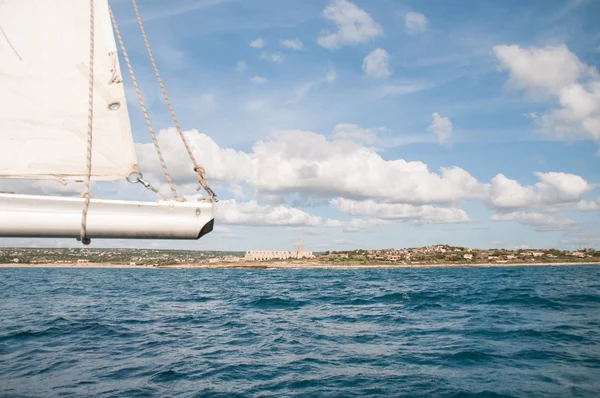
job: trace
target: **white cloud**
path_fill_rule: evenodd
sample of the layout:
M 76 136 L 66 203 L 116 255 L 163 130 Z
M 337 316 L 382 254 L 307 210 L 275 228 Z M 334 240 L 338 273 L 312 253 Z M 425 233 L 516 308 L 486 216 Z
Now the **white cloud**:
M 258 49 L 263 48 L 264 44 L 264 40 L 261 38 L 260 38 L 250 41 L 249 46 L 253 48 L 257 48 Z
M 266 82 L 268 80 L 264 77 L 258 76 L 254 76 L 249 80 L 253 83 L 258 84 L 262 84 Z
M 584 139 L 590 139 L 600 146 L 600 80 L 590 84 L 586 88 L 580 84 L 576 84 L 565 87 L 560 94 L 559 101 L 563 108 L 550 111 L 537 119 L 537 123 L 542 131 L 554 138 L 565 140 Z
M 282 54 L 277 52 L 271 53 L 264 51 L 262 51 L 260 57 L 261 59 L 277 63 L 282 63 L 284 59 Z
M 449 118 L 440 116 L 437 112 L 432 114 L 433 120 L 431 124 L 428 128 L 428 130 L 434 133 L 437 138 L 440 145 L 448 145 L 452 134 L 453 126 Z
M 320 34 L 318 38 L 318 44 L 326 48 L 333 49 L 338 48 L 344 45 L 352 45 L 365 43 L 379 36 L 383 35 L 383 28 L 375 22 L 369 14 L 351 2 L 346 0 L 332 0 L 323 11 L 325 18 L 331 21 L 336 25 L 337 31 L 333 33 L 325 31 Z
M 429 20 L 422 14 L 414 12 L 408 12 L 405 16 L 405 29 L 408 34 L 413 35 L 419 34 L 425 32 L 427 29 L 429 24 Z
M 247 65 L 246 61 L 241 60 L 237 62 L 236 67 L 236 71 L 239 72 L 245 71 L 247 69 Z
M 364 146 L 374 140 L 374 131 L 351 124 L 338 124 L 329 137 L 305 131 L 282 131 L 275 134 L 268 140 L 256 142 L 251 151 L 246 152 L 220 147 L 209 137 L 194 130 L 184 132 L 198 160 L 205 166 L 209 180 L 214 184 L 225 183 L 239 198 L 242 192 L 234 186 L 243 184 L 246 189 L 256 192 L 257 198 L 280 205 L 288 193 L 299 193 L 305 198 L 341 198 L 331 203 L 349 215 L 427 223 L 469 221 L 467 214 L 461 209 L 424 206 L 434 204 L 451 205 L 468 198 L 480 199 L 491 208 L 509 212 L 528 210 L 548 211 L 567 210 L 596 210 L 600 203 L 585 201 L 583 196 L 594 188 L 580 176 L 558 172 L 534 173 L 541 181 L 531 186 L 523 186 L 499 173 L 489 184 L 481 184 L 465 170 L 457 167 L 444 168 L 438 173 L 430 171 L 425 163 L 416 161 L 410 162 L 400 159 L 384 160 L 375 150 Z M 168 167 L 174 180 L 184 193 L 194 191 L 195 177 L 189 160 L 175 130 L 160 130 L 158 137 Z M 151 183 L 168 193 L 162 178 L 162 172 L 152 144 L 136 144 L 140 169 Z
M 325 227 L 340 227 L 344 225 L 344 221 L 338 220 L 328 219 L 325 224 Z
M 559 214 L 546 214 L 531 212 L 511 212 L 513 213 L 497 214 L 492 215 L 491 219 L 494 221 L 511 221 L 526 225 L 533 227 L 537 231 L 542 232 L 559 230 L 574 226 L 577 223 Z
M 295 40 L 280 40 L 280 45 L 286 48 L 294 50 L 300 50 L 303 48 L 303 44 L 301 40 L 297 39 L 293 39 Z
M 399 204 L 377 203 L 371 200 L 363 201 L 356 201 L 342 198 L 332 199 L 331 204 L 339 209 L 346 214 L 356 216 L 366 216 L 379 219 L 408 221 L 419 223 L 457 223 L 470 222 L 471 220 L 464 210 L 456 208 L 447 208 L 435 207 L 428 205 L 418 206 L 407 204 Z
M 405 82 L 407 83 L 395 84 L 387 84 L 383 86 L 378 94 L 378 96 L 383 98 L 388 97 L 392 97 L 405 95 L 424 90 L 430 88 L 431 84 L 420 82 Z
M 365 57 L 363 61 L 362 68 L 365 73 L 369 76 L 377 78 L 385 78 L 389 77 L 392 73 L 389 67 L 389 54 L 383 48 L 379 48 L 374 50 Z
M 377 141 L 376 133 L 372 129 L 362 128 L 354 124 L 339 124 L 334 127 L 332 135 L 333 140 L 349 140 L 360 143 L 373 144 Z
M 380 226 L 389 224 L 391 222 L 384 220 L 374 218 L 366 220 L 362 219 L 354 218 L 353 220 L 347 221 L 336 220 L 328 219 L 324 226 L 329 227 L 342 227 L 344 232 L 357 232 L 374 228 Z
M 550 210 L 562 207 L 575 207 L 585 193 L 593 189 L 593 186 L 581 177 L 576 175 L 559 172 L 550 172 L 546 173 L 536 172 L 535 175 L 542 181 L 532 186 L 521 186 L 516 180 L 512 180 L 499 173 L 490 183 L 487 202 L 492 208 L 509 210 L 513 209 L 531 209 Z
M 220 223 L 227 224 L 254 226 L 315 226 L 321 223 L 321 218 L 316 216 L 312 216 L 298 209 L 279 205 L 260 206 L 256 201 L 251 201 L 243 203 L 237 203 L 235 199 L 229 200 L 222 200 L 216 203 L 215 207 L 215 211 Z
M 578 202 L 576 208 L 581 211 L 596 211 L 600 210 L 600 197 L 599 197 L 592 201 L 580 200 L 582 201 Z
M 351 140 L 329 139 L 322 135 L 304 131 L 282 131 L 274 135 L 270 140 L 257 142 L 249 153 L 219 147 L 209 136 L 193 130 L 185 133 L 196 156 L 205 167 L 210 180 L 231 183 L 242 182 L 261 193 L 280 194 L 299 192 L 307 196 L 328 197 L 339 196 L 356 199 L 375 199 L 387 202 L 419 204 L 453 203 L 464 198 L 483 198 L 486 188 L 465 170 L 457 167 L 442 168 L 439 173 L 431 172 L 425 163 L 414 161 L 409 162 L 401 159 L 385 160 L 375 151 Z M 175 130 L 160 130 L 158 137 L 167 164 L 174 179 L 179 183 L 194 181 L 194 175 L 182 144 Z M 153 144 L 136 144 L 140 168 L 146 176 L 153 176 L 152 183 L 161 179 L 161 170 L 154 151 Z
M 562 108 L 552 110 L 540 116 L 532 115 L 541 131 L 553 138 L 565 140 L 584 139 L 590 139 L 600 145 L 600 78 L 596 69 L 585 64 L 564 45 L 553 47 L 523 49 L 517 45 L 493 47 L 496 54 L 501 63 L 499 69 L 509 71 L 509 87 L 524 90 L 526 94 L 535 97 L 553 97 L 557 99 Z
M 245 196 L 245 194 L 242 186 L 238 184 L 231 184 L 229 188 L 230 192 L 233 194 L 236 199 L 244 198 Z
M 0 192 L 20 194 L 41 195 L 79 196 L 83 191 L 83 183 L 67 180 L 63 183 L 56 180 L 39 180 L 17 179 L 0 179 Z M 91 187 L 93 194 L 95 184 L 93 181 Z
M 533 48 L 526 49 L 516 45 L 500 45 L 494 47 L 494 51 L 500 63 L 499 70 L 509 70 L 509 86 L 514 89 L 522 89 L 533 95 L 552 93 L 558 95 L 563 88 L 576 82 L 587 67 L 564 45 L 554 47 L 550 46 L 542 48 Z
M 220 237 L 228 239 L 240 239 L 241 237 L 237 235 L 228 227 L 221 225 L 218 224 L 214 226 L 213 232 L 219 235 Z
M 330 84 L 334 82 L 336 78 L 336 72 L 331 66 L 325 76 L 320 76 L 313 80 L 301 84 L 291 91 L 292 95 L 290 99 L 285 103 L 288 104 L 293 103 L 298 101 L 304 98 L 313 90 L 317 89 L 321 86 L 326 83 Z

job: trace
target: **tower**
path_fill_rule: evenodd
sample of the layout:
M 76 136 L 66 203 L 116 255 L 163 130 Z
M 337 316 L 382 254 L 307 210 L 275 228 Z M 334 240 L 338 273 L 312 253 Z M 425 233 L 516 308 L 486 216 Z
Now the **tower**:
M 300 238 L 298 238 L 297 253 L 298 257 L 300 256 L 301 248 L 301 243 Z

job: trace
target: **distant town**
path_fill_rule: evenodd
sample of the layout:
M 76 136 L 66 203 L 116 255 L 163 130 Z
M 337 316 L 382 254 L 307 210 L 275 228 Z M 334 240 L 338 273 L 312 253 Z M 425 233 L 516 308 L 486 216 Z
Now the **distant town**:
M 71 265 L 94 263 L 133 266 L 150 266 L 205 265 L 228 265 L 251 266 L 258 263 L 263 264 L 282 262 L 294 263 L 298 265 L 309 262 L 313 265 L 382 265 L 389 264 L 408 266 L 431 265 L 512 264 L 595 263 L 600 261 L 600 251 L 591 248 L 569 251 L 550 249 L 531 250 L 527 249 L 512 250 L 502 249 L 475 249 L 445 245 L 436 245 L 417 248 L 339 251 L 328 251 L 316 253 L 301 250 L 298 244 L 298 251 L 194 251 L 172 250 L 131 249 L 45 248 L 0 248 L 0 264 Z

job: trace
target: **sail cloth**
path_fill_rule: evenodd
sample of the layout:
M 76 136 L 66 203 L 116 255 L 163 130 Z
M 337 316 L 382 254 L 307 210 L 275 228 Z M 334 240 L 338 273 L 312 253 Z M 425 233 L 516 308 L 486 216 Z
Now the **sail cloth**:
M 79 0 L 2 0 L 0 7 L 0 178 L 65 179 L 83 179 L 86 174 L 86 157 L 88 118 L 88 91 L 90 35 L 90 2 Z M 92 180 L 112 180 L 123 179 L 136 170 L 136 157 L 115 40 L 111 24 L 107 0 L 95 0 L 94 116 L 92 166 Z

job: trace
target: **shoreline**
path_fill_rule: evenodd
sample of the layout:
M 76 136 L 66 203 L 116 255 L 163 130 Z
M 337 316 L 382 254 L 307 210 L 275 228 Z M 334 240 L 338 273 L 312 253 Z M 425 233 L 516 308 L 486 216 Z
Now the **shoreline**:
M 330 264 L 318 262 L 288 262 L 284 261 L 274 262 L 258 262 L 216 263 L 199 263 L 168 265 L 137 265 L 102 263 L 46 263 L 42 264 L 14 263 L 0 264 L 0 269 L 5 268 L 69 268 L 92 269 L 374 269 L 415 268 L 486 268 L 509 267 L 538 266 L 600 266 L 600 262 L 574 262 L 506 263 L 480 263 L 432 264 L 386 264 L 376 263 L 368 264 L 362 263 Z

